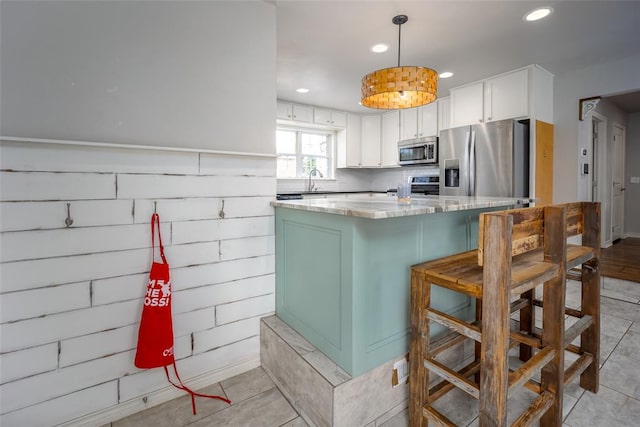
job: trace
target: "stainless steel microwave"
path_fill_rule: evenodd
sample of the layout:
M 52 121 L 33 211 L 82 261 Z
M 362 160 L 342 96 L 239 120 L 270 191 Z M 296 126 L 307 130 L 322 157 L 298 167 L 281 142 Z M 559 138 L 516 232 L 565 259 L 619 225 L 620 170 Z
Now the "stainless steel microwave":
M 438 137 L 436 136 L 422 138 L 402 141 L 398 142 L 399 158 L 399 164 L 403 166 L 412 165 L 417 165 L 438 164 Z

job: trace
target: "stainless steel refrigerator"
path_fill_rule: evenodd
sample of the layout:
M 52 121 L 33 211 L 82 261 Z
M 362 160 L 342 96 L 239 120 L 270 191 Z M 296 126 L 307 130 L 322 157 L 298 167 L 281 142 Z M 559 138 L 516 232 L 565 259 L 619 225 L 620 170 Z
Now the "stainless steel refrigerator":
M 439 142 L 440 172 L 440 195 L 516 197 L 529 197 L 529 121 L 503 120 L 488 123 L 443 130 L 440 134 Z

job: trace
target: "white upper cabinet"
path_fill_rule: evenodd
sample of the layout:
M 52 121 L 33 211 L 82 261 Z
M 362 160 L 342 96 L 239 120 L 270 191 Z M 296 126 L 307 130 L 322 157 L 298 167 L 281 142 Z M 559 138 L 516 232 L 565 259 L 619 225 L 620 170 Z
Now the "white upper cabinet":
M 418 137 L 434 136 L 438 134 L 438 110 L 437 101 L 431 103 L 418 108 Z
M 311 107 L 301 105 L 293 104 L 292 112 L 293 111 L 292 119 L 296 121 L 305 122 L 313 122 L 313 108 Z
M 451 127 L 450 114 L 450 98 L 448 97 L 438 99 L 438 132 L 445 129 L 449 129 Z
M 483 107 L 483 82 L 473 84 L 450 90 L 451 115 L 451 127 L 455 127 L 484 122 Z
M 291 120 L 310 123 L 313 122 L 313 107 L 277 101 L 277 119 L 287 120 Z
M 314 123 L 333 127 L 337 127 L 342 128 L 346 127 L 347 121 L 347 113 L 340 111 L 333 111 L 331 110 L 314 108 L 313 115 L 313 119 Z
M 382 121 L 381 126 L 382 130 L 381 145 L 381 166 L 388 167 L 398 166 L 398 142 L 400 138 L 400 112 L 397 110 L 382 113 Z
M 474 83 L 456 88 L 450 89 L 450 126 L 454 127 L 507 119 L 534 117 L 550 123 L 553 123 L 553 75 L 537 65 L 527 67 L 509 72 Z
M 381 164 L 381 115 L 364 115 L 362 119 L 361 147 L 362 167 L 379 167 Z
M 346 116 L 346 129 L 338 132 L 337 137 L 337 161 L 336 165 L 338 168 L 353 167 L 361 167 L 362 163 L 361 130 L 361 117 L 360 115 L 348 113 Z
M 438 106 L 437 101 L 420 107 L 402 110 L 400 115 L 401 121 L 401 131 L 400 140 L 404 140 L 437 135 L 438 131 Z
M 417 108 L 407 109 L 401 110 L 400 115 L 401 125 L 400 136 L 400 140 L 405 140 L 410 139 L 417 138 L 418 132 L 418 115 Z
M 293 114 L 292 109 L 293 105 L 291 103 L 277 102 L 277 119 L 290 120 L 292 120 L 292 116 Z
M 485 121 L 491 121 L 521 117 L 525 117 L 529 115 L 528 101 L 528 69 L 523 69 L 511 73 L 502 75 L 488 80 L 484 83 L 484 117 Z

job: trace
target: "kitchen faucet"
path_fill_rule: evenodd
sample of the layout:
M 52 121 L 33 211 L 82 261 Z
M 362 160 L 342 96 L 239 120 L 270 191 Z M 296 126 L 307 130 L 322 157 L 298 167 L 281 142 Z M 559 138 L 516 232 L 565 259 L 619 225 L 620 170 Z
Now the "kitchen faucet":
M 309 178 L 307 192 L 311 192 L 315 189 L 317 190 L 312 180 L 312 175 L 316 175 L 317 177 L 318 173 L 322 179 L 323 175 L 318 169 L 314 167 L 309 172 Z

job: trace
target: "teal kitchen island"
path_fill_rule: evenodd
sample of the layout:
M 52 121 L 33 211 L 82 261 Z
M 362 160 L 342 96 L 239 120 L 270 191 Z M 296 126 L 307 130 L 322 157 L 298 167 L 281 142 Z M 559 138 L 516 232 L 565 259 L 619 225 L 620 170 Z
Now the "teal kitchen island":
M 413 199 L 411 204 L 400 204 L 395 197 L 372 193 L 353 197 L 333 197 L 314 199 L 275 201 L 276 237 L 276 315 L 328 357 L 352 377 L 358 376 L 392 359 L 407 353 L 409 346 L 410 266 L 417 263 L 477 248 L 478 216 L 483 211 L 508 209 L 523 200 L 511 198 L 430 196 Z M 457 317 L 471 318 L 475 306 L 469 298 L 443 289 L 431 294 L 432 306 Z M 439 334 L 442 330 L 433 328 L 432 334 Z

